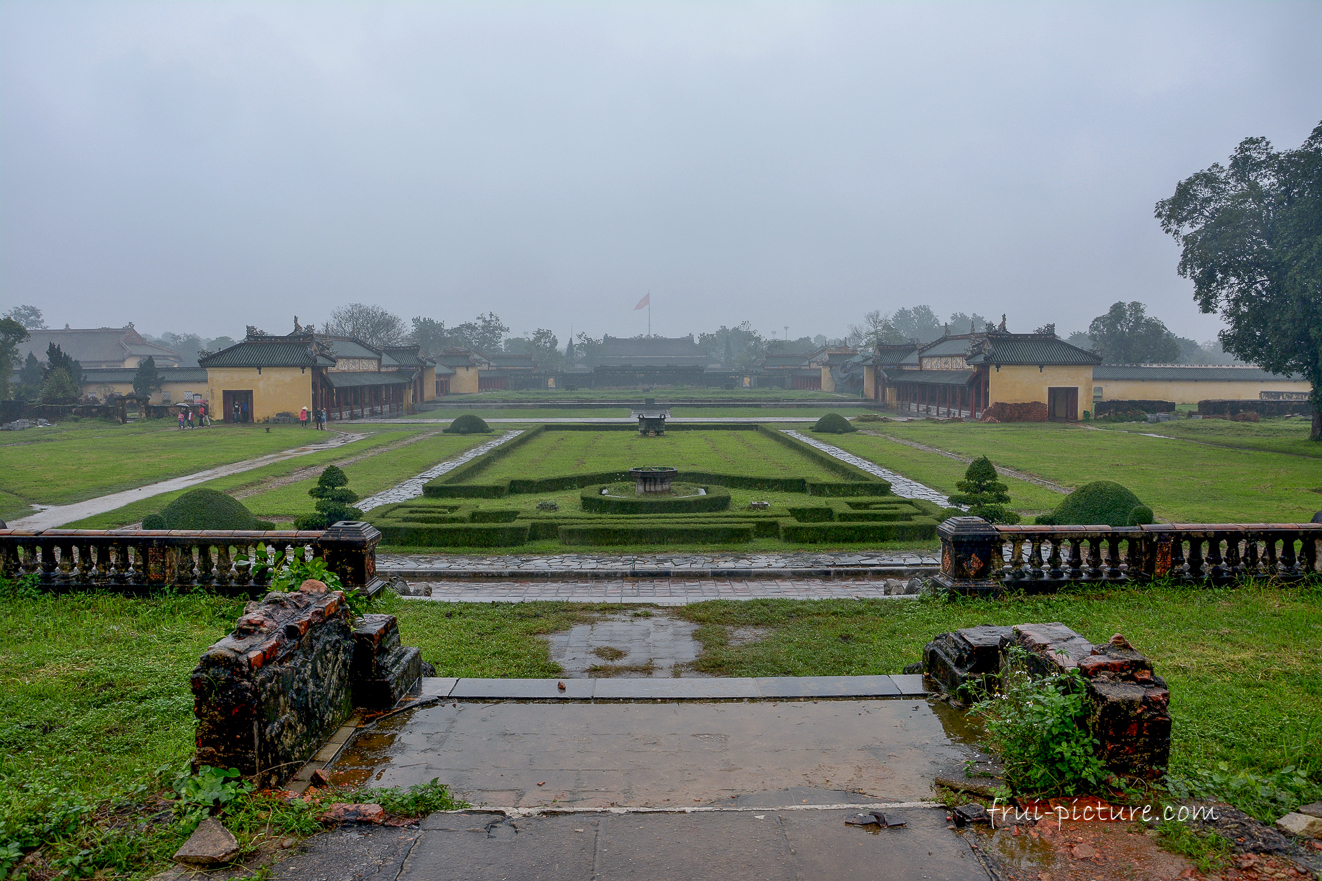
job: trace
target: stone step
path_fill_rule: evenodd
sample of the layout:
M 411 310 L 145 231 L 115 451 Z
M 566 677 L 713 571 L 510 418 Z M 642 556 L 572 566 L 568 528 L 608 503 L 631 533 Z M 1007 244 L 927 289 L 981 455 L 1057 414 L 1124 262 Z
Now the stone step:
M 928 692 L 920 674 L 896 674 L 892 675 L 850 676 L 677 678 L 497 679 L 427 677 L 422 679 L 421 694 L 422 699 L 495 701 L 499 700 L 566 701 L 787 700 L 845 698 L 913 698 L 925 696 Z

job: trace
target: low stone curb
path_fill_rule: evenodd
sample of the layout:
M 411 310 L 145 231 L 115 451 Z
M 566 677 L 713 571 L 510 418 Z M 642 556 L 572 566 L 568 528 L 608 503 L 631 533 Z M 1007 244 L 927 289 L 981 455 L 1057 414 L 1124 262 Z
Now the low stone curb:
M 420 701 L 458 700 L 495 701 L 501 700 L 582 702 L 586 701 L 773 700 L 866 699 L 897 699 L 925 697 L 928 693 L 921 674 L 846 676 L 682 678 L 670 679 L 497 679 L 423 678 Z
M 910 565 L 899 564 L 852 567 L 793 568 L 673 568 L 518 569 L 456 568 L 396 567 L 380 566 L 377 574 L 410 580 L 533 581 L 573 582 L 599 580 L 644 579 L 722 579 L 733 578 L 742 580 L 765 579 L 872 580 L 895 578 L 929 577 L 937 574 L 941 568 L 936 565 Z

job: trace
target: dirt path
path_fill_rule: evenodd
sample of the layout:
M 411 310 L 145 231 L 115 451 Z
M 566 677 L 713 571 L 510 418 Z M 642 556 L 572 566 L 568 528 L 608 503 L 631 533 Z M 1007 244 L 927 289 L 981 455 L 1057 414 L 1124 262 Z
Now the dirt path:
M 881 438 L 922 451 L 935 454 L 967 464 L 973 462 L 972 458 L 963 456 L 931 446 L 912 441 L 902 439 L 878 432 L 863 430 L 863 434 Z M 997 469 L 1001 474 L 1030 483 L 1060 494 L 1069 494 L 1072 490 L 1039 477 L 1023 472 L 996 465 Z
M 342 467 L 362 461 L 387 452 L 393 451 L 431 437 L 441 433 L 439 429 L 431 432 L 421 433 L 369 451 L 324 465 L 313 466 L 297 469 L 285 475 L 270 478 L 252 483 L 240 488 L 231 494 L 234 499 L 241 500 L 304 480 L 319 477 L 330 464 Z

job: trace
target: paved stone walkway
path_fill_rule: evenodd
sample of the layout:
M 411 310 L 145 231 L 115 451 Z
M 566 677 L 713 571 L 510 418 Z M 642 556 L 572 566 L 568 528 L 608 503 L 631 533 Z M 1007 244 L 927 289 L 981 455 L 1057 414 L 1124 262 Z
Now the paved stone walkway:
M 35 530 L 51 529 L 79 520 L 115 510 L 131 503 L 163 494 L 189 488 L 213 479 L 245 472 L 293 458 L 344 446 L 362 439 L 368 435 L 333 431 L 333 436 L 319 443 L 307 445 L 252 459 L 221 466 L 137 488 L 68 505 L 46 507 L 37 513 L 8 523 L 10 529 Z
M 505 433 L 501 436 L 478 446 L 453 459 L 447 460 L 436 465 L 426 471 L 395 486 L 358 502 L 356 506 L 360 511 L 366 512 L 383 505 L 406 501 L 423 496 L 423 486 L 429 481 L 509 441 L 523 433 L 519 430 L 513 430 Z
M 917 596 L 917 582 L 897 579 L 703 579 L 664 578 L 660 579 L 610 579 L 567 581 L 487 581 L 409 580 L 409 598 L 420 601 L 494 603 L 547 601 L 593 603 L 649 604 L 672 606 L 715 600 L 746 600 L 764 598 L 808 600 L 829 599 L 902 599 Z
M 744 574 L 754 570 L 776 570 L 783 572 L 821 573 L 826 570 L 906 568 L 928 568 L 939 565 L 939 552 L 935 549 L 929 552 L 913 551 L 832 553 L 810 552 L 740 554 L 736 553 L 619 555 L 567 553 L 547 556 L 511 554 L 490 555 L 381 553 L 377 555 L 378 572 L 406 577 L 434 573 L 457 577 L 486 573 L 499 577 L 534 577 L 557 571 L 588 579 L 597 571 L 609 578 L 612 572 L 630 573 L 663 571 L 711 577 L 714 572 Z
M 881 467 L 870 461 L 849 453 L 842 449 L 822 442 L 793 430 L 781 429 L 785 434 L 816 448 L 835 458 L 848 463 L 891 483 L 892 492 L 900 497 L 921 499 L 939 504 L 945 507 L 964 507 L 952 505 L 947 496 L 931 488 Z
M 551 662 L 560 665 L 563 677 L 584 678 L 596 676 L 612 676 L 626 678 L 663 678 L 698 675 L 687 666 L 698 657 L 700 646 L 692 637 L 698 626 L 661 611 L 635 610 L 603 616 L 594 621 L 575 625 L 569 629 L 548 634 L 545 638 L 548 643 Z

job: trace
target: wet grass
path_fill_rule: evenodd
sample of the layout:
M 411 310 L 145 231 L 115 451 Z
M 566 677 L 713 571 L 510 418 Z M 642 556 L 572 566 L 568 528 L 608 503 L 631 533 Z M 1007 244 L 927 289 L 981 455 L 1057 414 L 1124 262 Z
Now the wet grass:
M 1282 587 L 1257 584 L 1230 590 L 1169 587 L 1071 590 L 1055 595 L 945 601 L 806 601 L 766 600 L 709 602 L 677 608 L 675 615 L 699 625 L 695 635 L 704 646 L 695 668 L 708 674 L 736 676 L 895 674 L 920 658 L 922 646 L 938 633 L 979 624 L 1009 625 L 1034 621 L 1061 621 L 1095 642 L 1103 642 L 1119 631 L 1151 659 L 1157 672 L 1169 682 L 1174 729 L 1172 768 L 1186 771 L 1226 761 L 1229 767 L 1268 774 L 1293 765 L 1305 769 L 1315 784 L 1322 785 L 1322 680 L 1316 675 L 1322 660 L 1322 587 Z M 767 628 L 762 640 L 730 645 L 729 630 L 743 627 Z
M 1093 430 L 1080 425 L 945 423 L 923 421 L 868 424 L 869 431 L 910 440 L 968 457 L 988 456 L 994 464 L 1031 474 L 1072 489 L 1096 480 L 1113 480 L 1129 488 L 1165 522 L 1307 522 L 1322 505 L 1322 461 L 1270 451 L 1214 447 L 1119 430 Z M 889 468 L 891 462 L 905 462 L 893 469 L 948 493 L 955 490 L 950 478 L 957 463 L 933 453 L 903 452 L 885 438 L 853 434 L 842 436 L 838 445 Z M 1047 499 L 1042 490 L 1023 488 L 1019 496 L 1012 490 L 1013 506 L 1036 511 Z
M 237 426 L 218 424 L 209 428 L 180 431 L 161 420 L 126 425 L 97 420 L 2 435 L 4 468 L 0 470 L 0 491 L 15 496 L 28 504 L 63 505 L 332 438 L 333 434 L 283 425 L 272 426 L 268 434 L 261 425 Z
M 532 475 L 544 477 L 617 470 L 653 464 L 720 473 L 775 477 L 789 476 L 826 481 L 839 481 L 838 476 L 806 456 L 755 431 L 686 431 L 667 432 L 662 437 L 645 437 L 630 431 L 552 431 L 532 440 L 497 461 L 466 483 L 497 484 Z
M 636 389 L 601 389 L 557 390 L 539 389 L 495 391 L 441 399 L 440 406 L 452 401 L 456 404 L 514 402 L 538 403 L 553 402 L 598 402 L 619 401 L 627 403 L 641 403 L 645 397 L 651 397 L 662 403 L 675 400 L 719 401 L 735 403 L 784 400 L 795 401 L 859 401 L 858 395 L 840 395 L 830 392 L 773 388 L 743 389 L 723 389 L 677 387 L 647 391 Z
M 1095 423 L 1096 427 L 1112 431 L 1135 433 L 1149 433 L 1243 449 L 1282 453 L 1322 459 L 1322 444 L 1309 440 L 1311 421 L 1303 418 L 1269 418 L 1256 423 L 1237 422 L 1221 419 L 1180 420 L 1163 423 Z
M 241 473 L 204 482 L 197 486 L 230 493 L 259 485 L 265 481 L 283 477 L 301 469 L 340 463 L 431 429 L 418 426 L 372 427 L 367 437 L 350 444 L 297 457 Z M 159 511 L 187 490 L 181 490 L 145 499 L 102 514 L 92 516 L 69 524 L 67 528 L 110 529 L 141 521 L 145 515 Z M 383 455 L 379 461 L 374 458 L 348 467 L 353 468 L 375 462 L 374 468 L 383 466 L 387 469 L 396 452 Z M 310 498 L 308 506 L 298 513 L 311 511 Z M 401 480 L 416 473 L 404 474 Z M 244 499 L 245 506 L 251 501 Z

